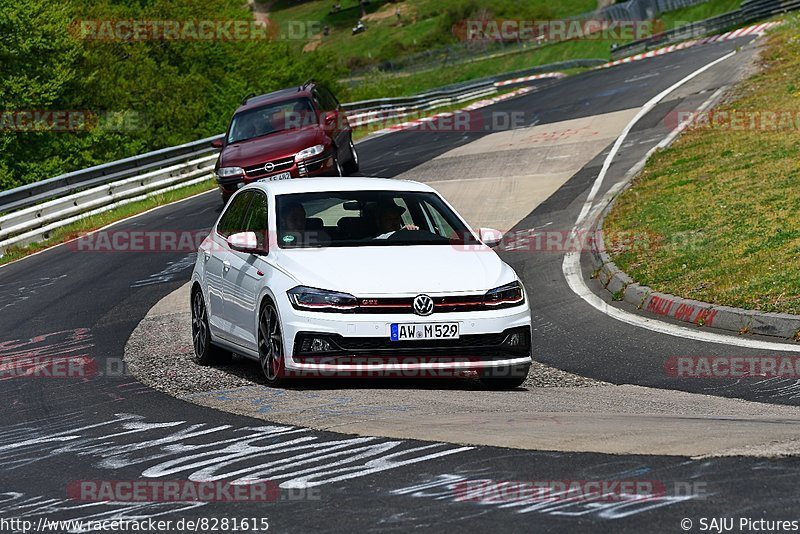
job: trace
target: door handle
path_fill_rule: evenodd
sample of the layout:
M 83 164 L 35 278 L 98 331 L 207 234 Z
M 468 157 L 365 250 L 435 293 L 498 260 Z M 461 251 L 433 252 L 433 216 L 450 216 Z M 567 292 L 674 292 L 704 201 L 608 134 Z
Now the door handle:
M 223 262 L 223 267 L 225 272 L 229 271 L 231 267 L 231 265 L 230 261 L 226 260 L 224 261 Z
M 210 260 L 211 256 L 210 252 L 206 251 L 204 251 L 204 259 L 206 262 Z

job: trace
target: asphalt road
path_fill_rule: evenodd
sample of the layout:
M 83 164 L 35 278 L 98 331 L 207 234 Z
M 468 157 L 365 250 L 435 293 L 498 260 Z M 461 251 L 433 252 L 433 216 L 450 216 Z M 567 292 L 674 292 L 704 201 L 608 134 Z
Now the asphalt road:
M 97 375 L 84 378 L 17 378 L 1 380 L 0 399 L 6 408 L 0 427 L 0 519 L 149 518 L 267 517 L 274 532 L 411 530 L 512 531 L 593 529 L 606 532 L 681 531 L 681 518 L 733 516 L 793 520 L 794 489 L 800 461 L 726 458 L 702 461 L 676 457 L 631 457 L 515 451 L 488 447 L 468 448 L 447 444 L 377 438 L 360 442 L 339 434 L 269 426 L 260 421 L 205 409 L 145 388 L 118 370 L 127 338 L 148 310 L 160 299 L 186 282 L 191 271 L 192 253 L 78 252 L 64 245 L 0 269 L 0 356 L 72 356 L 96 361 Z M 625 325 L 596 312 L 568 289 L 561 273 L 561 254 L 506 254 L 532 292 L 537 359 L 561 368 L 614 383 L 630 383 L 795 405 L 791 384 L 681 381 L 664 375 L 664 358 L 676 355 L 746 354 L 742 349 L 689 341 Z M 693 70 L 743 44 L 742 40 L 693 48 L 661 57 L 564 79 L 532 94 L 491 107 L 490 112 L 523 112 L 527 124 L 542 124 L 636 107 Z M 134 480 L 145 477 L 153 480 L 267 478 L 285 484 L 280 503 L 211 503 L 200 506 L 171 503 L 83 503 L 68 499 L 68 485 L 81 480 Z M 666 491 L 655 499 L 590 502 L 561 499 L 547 503 L 477 502 L 463 498 L 464 483 L 485 479 L 497 481 L 633 479 L 655 481 Z M 363 175 L 394 176 L 490 132 L 401 132 L 360 143 Z M 609 187 L 662 136 L 663 116 L 681 104 L 697 104 L 728 79 L 724 65 L 693 86 L 698 92 L 658 107 L 637 128 L 606 183 Z M 217 194 L 207 194 L 118 224 L 115 230 L 190 231 L 208 228 L 221 209 Z M 517 229 L 537 228 L 545 224 L 569 230 L 598 170 L 600 156 L 521 222 Z M 291 495 L 290 486 L 311 482 L 319 493 Z M 0 521 L 0 531 L 14 531 L 11 526 Z

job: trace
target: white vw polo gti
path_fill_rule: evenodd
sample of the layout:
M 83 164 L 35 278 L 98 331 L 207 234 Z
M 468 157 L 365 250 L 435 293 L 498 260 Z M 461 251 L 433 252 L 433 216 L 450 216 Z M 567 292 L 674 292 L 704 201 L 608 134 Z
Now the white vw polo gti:
M 524 382 L 531 364 L 531 318 L 525 291 L 516 273 L 491 249 L 502 239 L 498 231 L 483 229 L 476 233 L 435 190 L 421 183 L 375 178 L 310 178 L 250 184 L 236 193 L 201 246 L 192 278 L 191 301 L 193 342 L 196 361 L 203 366 L 218 362 L 236 353 L 259 361 L 269 385 L 278 387 L 289 378 L 315 376 L 409 376 L 428 377 L 473 370 L 489 388 L 515 388 Z

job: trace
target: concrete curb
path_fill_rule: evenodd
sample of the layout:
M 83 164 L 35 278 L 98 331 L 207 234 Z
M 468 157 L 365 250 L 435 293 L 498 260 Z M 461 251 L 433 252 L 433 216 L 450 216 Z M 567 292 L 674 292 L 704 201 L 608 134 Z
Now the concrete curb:
M 628 183 L 608 204 L 599 216 L 594 230 L 590 248 L 591 265 L 600 283 L 618 300 L 632 304 L 649 314 L 662 317 L 668 317 L 679 321 L 731 331 L 740 334 L 758 334 L 800 341 L 800 316 L 788 314 L 765 312 L 736 308 L 688 299 L 660 292 L 638 283 L 616 266 L 605 250 L 602 229 L 604 219 L 613 207 L 616 199 L 632 182 L 634 175 L 629 177 Z

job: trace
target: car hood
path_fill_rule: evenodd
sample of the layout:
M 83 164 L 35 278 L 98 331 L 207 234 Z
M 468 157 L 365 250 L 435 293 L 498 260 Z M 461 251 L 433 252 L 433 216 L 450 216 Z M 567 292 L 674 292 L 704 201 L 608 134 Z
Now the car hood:
M 324 144 L 324 131 L 316 125 L 268 135 L 266 136 L 228 145 L 221 154 L 220 166 L 234 166 L 245 167 L 262 163 L 269 160 L 290 156 L 306 148 L 319 144 Z
M 516 275 L 511 267 L 506 264 L 488 247 L 467 251 L 451 246 L 419 246 L 350 247 L 318 249 L 281 249 L 278 262 L 290 276 L 294 277 L 299 285 L 345 292 L 360 296 L 387 295 L 414 295 L 422 293 L 480 293 L 515 280 Z

